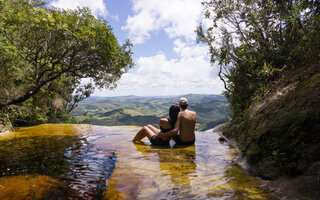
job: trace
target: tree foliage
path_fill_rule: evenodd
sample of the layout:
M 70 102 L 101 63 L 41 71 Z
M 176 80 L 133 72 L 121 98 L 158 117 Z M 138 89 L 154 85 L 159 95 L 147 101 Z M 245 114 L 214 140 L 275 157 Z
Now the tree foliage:
M 114 88 L 121 75 L 133 66 L 131 55 L 131 43 L 127 40 L 122 46 L 118 41 L 111 28 L 105 20 L 93 16 L 88 8 L 72 10 L 62 10 L 52 7 L 48 8 L 45 3 L 35 0 L 30 1 L 24 0 L 0 0 L 0 63 L 0 109 L 7 110 L 9 105 L 17 105 L 30 104 L 36 109 L 38 105 L 48 104 L 46 109 L 37 109 L 49 114 L 50 107 L 59 107 L 66 111 L 72 110 L 78 102 L 90 95 L 95 87 L 100 88 Z M 81 78 L 90 78 L 91 82 L 87 84 L 82 84 Z
M 318 63 L 320 54 L 320 1 L 266 0 L 210 0 L 203 2 L 205 10 L 205 18 L 211 20 L 212 26 L 206 29 L 201 24 L 197 29 L 199 41 L 207 43 L 210 49 L 211 61 L 212 65 L 219 65 L 220 69 L 219 76 L 224 83 L 226 91 L 225 94 L 230 104 L 230 107 L 233 112 L 233 121 L 240 126 L 247 108 L 250 106 L 253 100 L 264 95 L 266 87 L 269 81 L 276 80 L 281 75 L 284 70 L 291 70 L 294 68 L 307 66 L 305 64 Z

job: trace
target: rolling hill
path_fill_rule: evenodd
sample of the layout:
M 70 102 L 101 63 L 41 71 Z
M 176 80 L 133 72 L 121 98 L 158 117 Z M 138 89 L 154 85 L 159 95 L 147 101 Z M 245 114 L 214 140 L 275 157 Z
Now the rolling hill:
M 160 117 L 167 117 L 170 105 L 177 102 L 181 96 L 170 96 L 148 97 L 133 96 L 111 97 L 98 97 L 94 96 L 82 101 L 72 113 L 76 120 L 82 123 L 86 123 L 98 125 L 116 126 L 119 125 L 133 125 L 142 126 L 148 124 L 152 124 L 157 126 Z M 189 95 L 183 95 L 188 98 L 191 110 L 197 111 L 197 130 L 206 130 L 212 128 L 217 125 L 228 121 L 229 109 L 225 97 L 221 95 L 187 94 Z

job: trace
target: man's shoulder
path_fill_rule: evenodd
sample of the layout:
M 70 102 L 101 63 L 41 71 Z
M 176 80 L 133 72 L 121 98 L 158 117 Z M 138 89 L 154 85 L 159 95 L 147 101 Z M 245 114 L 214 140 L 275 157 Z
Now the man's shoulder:
M 196 112 L 194 111 L 189 110 L 188 116 L 195 120 L 196 118 Z
M 194 118 L 196 118 L 196 112 L 195 111 L 191 111 Z
M 196 114 L 196 112 L 191 110 L 188 110 L 188 112 L 192 114 Z
M 181 117 L 186 116 L 190 116 L 191 115 L 195 116 L 196 114 L 196 112 L 195 111 L 187 110 L 183 110 L 185 111 L 181 111 L 179 114 Z

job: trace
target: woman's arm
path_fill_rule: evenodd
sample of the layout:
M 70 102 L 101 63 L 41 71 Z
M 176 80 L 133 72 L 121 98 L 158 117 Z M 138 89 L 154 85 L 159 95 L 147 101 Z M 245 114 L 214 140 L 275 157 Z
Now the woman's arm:
M 180 126 L 181 120 L 181 116 L 179 112 L 177 119 L 174 129 L 168 132 L 164 133 L 161 133 L 157 136 L 163 139 L 166 138 L 170 138 L 175 136 L 179 134 L 178 133 Z

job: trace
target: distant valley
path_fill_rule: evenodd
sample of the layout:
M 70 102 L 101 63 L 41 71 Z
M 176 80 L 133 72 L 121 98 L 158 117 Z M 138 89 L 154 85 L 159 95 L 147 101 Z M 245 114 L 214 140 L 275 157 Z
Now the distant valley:
M 149 124 L 157 125 L 161 117 L 168 117 L 168 110 L 171 104 L 177 103 L 181 96 L 171 96 L 149 97 L 132 96 L 114 97 L 97 97 L 93 96 L 81 102 L 78 106 L 72 113 L 72 114 L 79 123 L 87 123 L 97 125 L 115 126 L 122 125 L 132 125 L 141 126 Z M 228 121 L 229 111 L 225 96 L 219 95 L 187 94 L 189 95 L 184 95 L 189 101 L 190 109 L 197 112 L 197 130 L 206 130 L 212 128 L 217 125 Z

